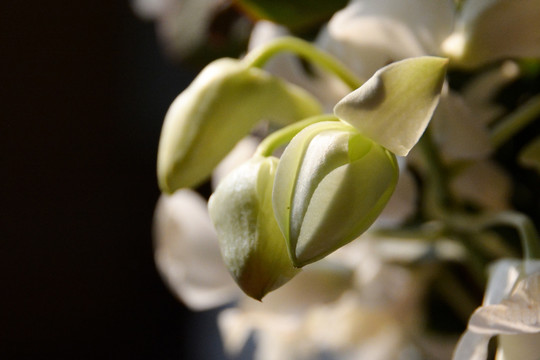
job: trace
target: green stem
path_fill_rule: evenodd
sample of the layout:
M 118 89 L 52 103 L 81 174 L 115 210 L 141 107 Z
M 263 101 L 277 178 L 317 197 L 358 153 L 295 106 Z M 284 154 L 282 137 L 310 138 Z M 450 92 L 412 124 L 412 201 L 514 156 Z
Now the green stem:
M 418 143 L 423 158 L 426 164 L 427 176 L 427 188 L 425 203 L 426 211 L 437 214 L 449 205 L 451 199 L 447 176 L 447 172 L 443 164 L 438 151 L 431 137 L 430 129 L 428 128 Z
M 318 49 L 307 41 L 292 37 L 282 37 L 259 47 L 249 52 L 244 59 L 248 66 L 262 68 L 269 59 L 278 53 L 286 51 L 291 52 L 304 58 L 309 61 L 314 63 L 334 74 L 353 90 L 361 86 L 363 82 L 359 79 L 346 67 L 334 57 Z
M 480 226 L 485 227 L 496 225 L 506 225 L 515 228 L 519 235 L 523 251 L 523 257 L 528 260 L 533 259 L 540 259 L 540 237 L 532 221 L 525 215 L 521 213 L 513 211 L 504 211 L 491 215 L 487 215 L 483 217 L 479 223 Z
M 538 118 L 540 114 L 540 95 L 537 95 L 529 100 L 528 102 L 518 109 L 501 120 L 498 125 L 493 128 L 490 135 L 491 141 L 495 148 L 496 148 L 503 144 L 518 132 Z
M 314 116 L 292 124 L 279 130 L 274 132 L 265 138 L 258 146 L 254 156 L 261 156 L 266 157 L 271 156 L 276 149 L 285 144 L 291 141 L 294 136 L 306 127 L 312 124 L 324 121 L 336 121 L 340 120 L 334 115 L 327 114 L 321 115 Z

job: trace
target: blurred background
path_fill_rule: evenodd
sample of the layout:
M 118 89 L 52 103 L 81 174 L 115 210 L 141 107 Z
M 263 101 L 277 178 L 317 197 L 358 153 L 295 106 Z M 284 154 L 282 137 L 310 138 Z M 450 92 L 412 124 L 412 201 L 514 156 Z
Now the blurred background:
M 2 180 L 1 186 L 0 263 L 0 359 L 201 359 L 220 359 L 222 352 L 213 312 L 194 314 L 187 310 L 168 291 L 157 274 L 153 261 L 151 231 L 153 209 L 159 194 L 155 177 L 155 158 L 162 119 L 171 101 L 194 77 L 196 70 L 184 70 L 166 60 L 157 42 L 153 25 L 135 17 L 127 1 L 4 1 L 0 6 L 0 76 L 1 92 L 0 149 Z

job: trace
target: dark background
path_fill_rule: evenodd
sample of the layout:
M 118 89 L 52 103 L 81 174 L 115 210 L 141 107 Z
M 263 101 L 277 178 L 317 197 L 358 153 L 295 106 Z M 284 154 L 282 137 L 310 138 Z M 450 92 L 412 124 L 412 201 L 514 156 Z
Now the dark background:
M 168 292 L 156 272 L 152 257 L 151 228 L 153 208 L 159 195 L 155 177 L 155 155 L 163 115 L 172 100 L 196 73 L 180 69 L 164 58 L 156 40 L 153 25 L 136 18 L 126 1 L 3 1 L 0 6 L 0 157 L 1 161 L 0 282 L 0 359 L 215 359 L 223 356 L 213 313 L 195 314 L 186 309 Z

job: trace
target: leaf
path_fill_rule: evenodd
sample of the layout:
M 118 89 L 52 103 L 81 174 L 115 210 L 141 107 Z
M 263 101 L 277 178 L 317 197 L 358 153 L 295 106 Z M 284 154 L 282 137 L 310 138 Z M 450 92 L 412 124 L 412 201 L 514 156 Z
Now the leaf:
M 348 2 L 348 0 L 335 0 L 331 1 L 323 0 L 298 0 L 294 1 L 288 0 L 236 0 L 234 3 L 242 9 L 249 15 L 257 19 L 264 19 L 284 25 L 291 29 L 300 31 L 309 29 L 311 27 L 321 24 L 326 21 L 337 11 L 344 7 Z

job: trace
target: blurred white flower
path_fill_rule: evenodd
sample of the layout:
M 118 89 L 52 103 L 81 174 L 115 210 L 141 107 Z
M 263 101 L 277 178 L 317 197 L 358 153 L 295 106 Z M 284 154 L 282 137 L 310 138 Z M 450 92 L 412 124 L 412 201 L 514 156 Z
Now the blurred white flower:
M 219 324 L 227 352 L 233 355 L 239 353 L 252 333 L 257 343 L 255 359 L 260 360 L 287 359 L 310 359 L 324 353 L 336 359 L 365 359 L 382 360 L 403 358 L 410 359 L 419 358 L 424 349 L 418 348 L 417 343 L 424 337 L 423 330 L 422 298 L 428 281 L 432 273 L 426 272 L 414 272 L 404 267 L 387 263 L 378 253 L 378 239 L 362 237 L 342 248 L 321 261 L 304 267 L 302 272 L 281 288 L 267 295 L 262 303 L 245 298 L 240 301 L 237 307 L 224 310 L 219 316 Z M 446 355 L 440 354 L 442 360 Z
M 483 360 L 487 358 L 487 346 L 491 337 L 498 335 L 499 343 L 497 353 L 497 360 L 505 360 L 516 359 L 525 360 L 537 360 L 540 353 L 540 260 L 517 260 L 503 259 L 493 264 L 485 296 L 483 305 L 476 310 L 470 318 L 467 330 L 462 336 L 454 354 L 454 360 Z
M 163 278 L 171 290 L 185 305 L 194 310 L 204 310 L 219 306 L 231 301 L 238 295 L 240 291 L 228 273 L 221 257 L 219 250 L 217 236 L 209 218 L 206 206 L 206 201 L 194 191 L 187 189 L 182 189 L 171 195 L 161 195 L 155 210 L 154 231 L 155 262 Z
M 226 269 L 219 250 L 217 235 L 209 217 L 206 200 L 195 191 L 188 189 L 182 189 L 171 195 L 162 194 L 156 206 L 154 217 L 154 253 L 156 265 L 161 275 L 171 290 L 185 305 L 194 310 L 204 310 L 223 305 L 238 298 L 241 292 Z M 249 136 L 241 140 L 238 144 L 218 166 L 215 170 L 212 181 L 214 187 L 230 171 L 248 159 L 254 152 L 258 142 L 255 137 Z
M 362 0 L 352 0 L 348 6 L 335 14 L 317 40 L 320 46 L 337 56 L 360 75 L 366 78 L 379 68 L 391 62 L 414 56 L 428 55 L 449 56 L 454 65 L 479 66 L 498 60 L 519 57 L 540 57 L 540 44 L 538 37 L 540 22 L 536 21 L 540 16 L 540 0 L 466 0 L 460 10 L 454 0 L 380 0 L 376 1 Z
M 340 59 L 358 75 L 367 79 L 378 69 L 392 62 L 411 57 L 426 55 L 440 55 L 439 46 L 452 31 L 454 16 L 454 6 L 452 0 L 380 0 L 376 1 L 362 0 L 352 0 L 348 6 L 335 14 L 317 40 L 317 44 Z
M 540 33 L 540 0 L 468 0 L 462 2 L 462 6 L 457 17 L 453 32 L 442 44 L 442 50 L 458 64 L 468 67 L 474 67 L 483 65 L 493 61 L 505 58 L 523 58 L 540 56 L 540 43 L 538 34 Z
M 167 51 L 171 54 L 178 54 L 185 57 L 204 42 L 208 34 L 209 28 L 209 23 L 214 13 L 223 2 L 220 0 L 132 0 L 132 6 L 136 14 L 141 18 L 155 21 L 159 38 L 161 39 Z

